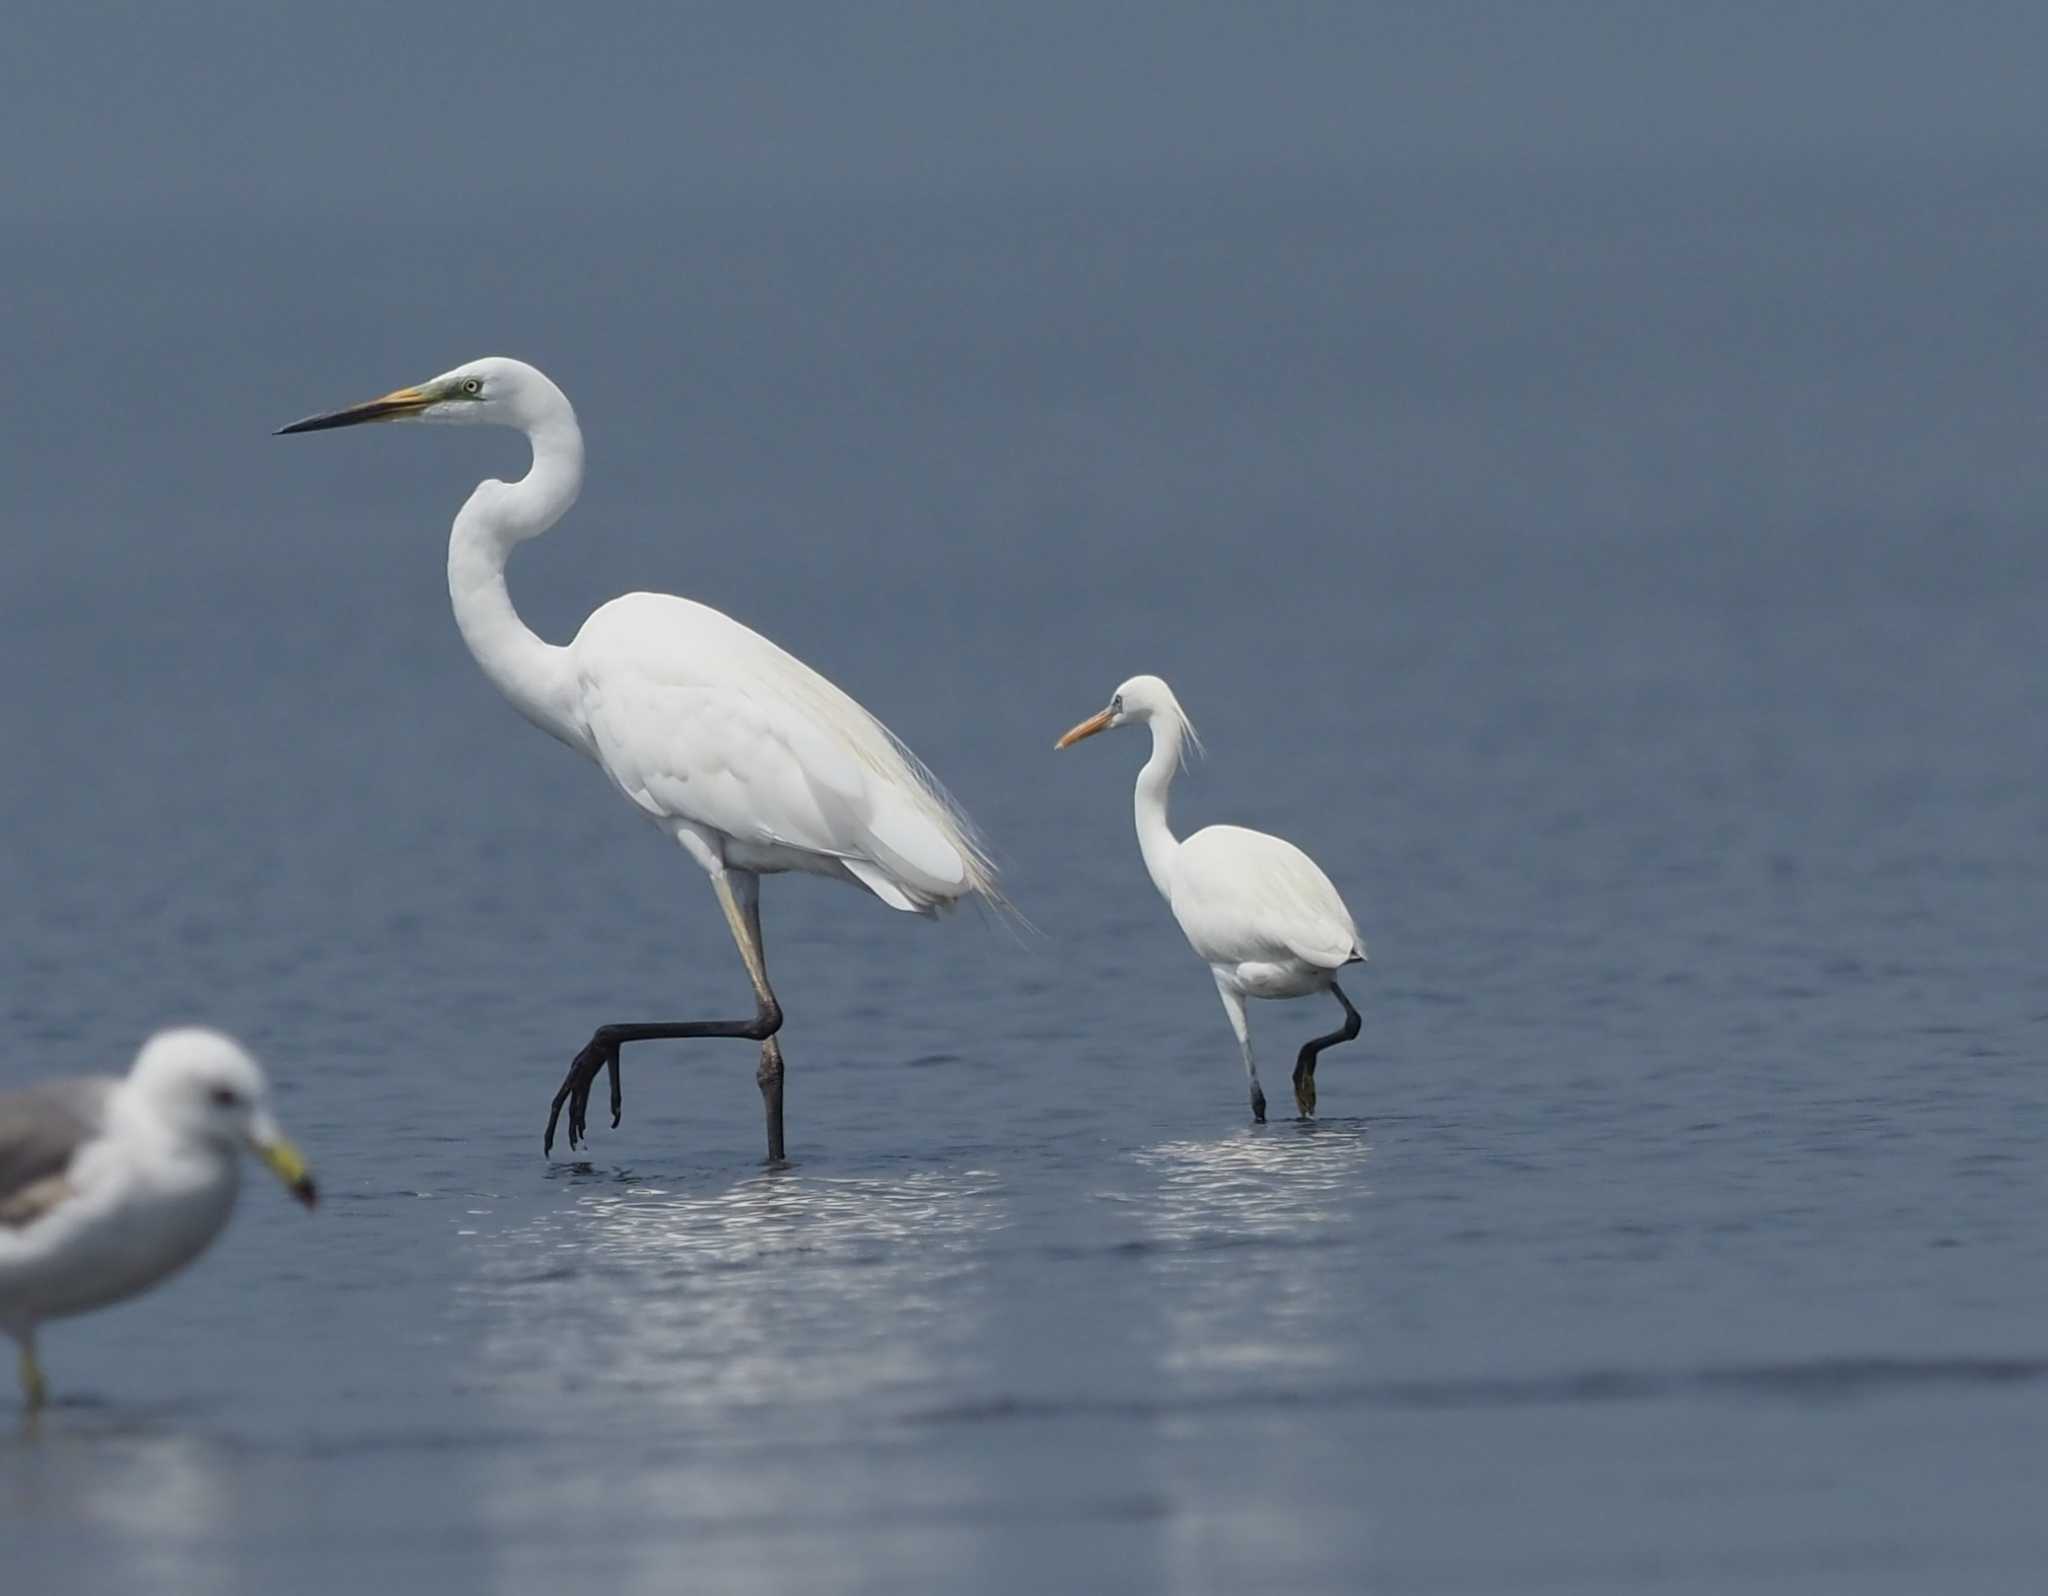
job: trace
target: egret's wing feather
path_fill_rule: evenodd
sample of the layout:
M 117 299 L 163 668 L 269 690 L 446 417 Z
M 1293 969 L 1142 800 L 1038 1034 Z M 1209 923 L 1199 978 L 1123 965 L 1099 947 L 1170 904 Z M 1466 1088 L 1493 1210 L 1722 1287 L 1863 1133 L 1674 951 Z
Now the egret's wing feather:
M 994 874 L 966 822 L 939 787 L 882 725 L 839 689 L 770 642 L 713 609 L 666 595 L 637 594 L 614 601 L 594 614 L 574 643 L 587 723 L 600 762 L 631 799 L 653 816 L 686 820 L 752 842 L 793 848 L 882 870 L 915 907 L 926 908 L 975 892 L 996 897 Z
M 1365 954 L 1355 922 L 1333 884 L 1303 851 L 1280 838 L 1234 826 L 1213 826 L 1196 833 L 1183 843 L 1176 862 L 1172 908 L 1193 944 L 1212 962 L 1259 962 L 1293 958 L 1332 970 Z
M 65 1176 L 78 1149 L 101 1134 L 107 1097 L 115 1082 L 90 1078 L 53 1081 L 0 1095 L 0 1225 L 23 1228 L 72 1193 Z
M 857 859 L 848 859 L 843 862 L 851 874 L 890 907 L 907 912 L 918 912 L 919 905 L 908 897 L 887 873 L 869 862 Z
M 787 729 L 762 714 L 743 692 L 717 684 L 668 682 L 613 672 L 586 693 L 586 715 L 602 766 L 637 805 L 654 817 L 686 819 L 748 841 L 818 848 L 830 843 L 833 828 L 825 810 L 833 803 L 833 783 L 824 761 L 794 752 Z

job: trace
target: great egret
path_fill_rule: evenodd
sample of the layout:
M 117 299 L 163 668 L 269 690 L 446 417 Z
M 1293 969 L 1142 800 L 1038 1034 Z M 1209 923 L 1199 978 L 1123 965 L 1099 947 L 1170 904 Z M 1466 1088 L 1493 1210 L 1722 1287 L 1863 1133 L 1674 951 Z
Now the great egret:
M 1167 794 L 1194 732 L 1170 687 L 1158 676 L 1138 675 L 1122 683 L 1106 708 L 1067 731 L 1055 745 L 1060 750 L 1097 733 L 1125 725 L 1150 725 L 1153 748 L 1137 779 L 1134 802 L 1138 841 L 1147 870 L 1197 954 L 1208 964 L 1243 1055 L 1254 1119 L 1263 1123 L 1266 1109 L 1250 1039 L 1245 998 L 1291 998 L 1328 990 L 1342 1006 L 1346 1018 L 1341 1028 L 1301 1046 L 1293 1076 L 1298 1112 L 1312 1118 L 1316 1103 L 1314 1074 L 1319 1053 L 1359 1035 L 1360 1016 L 1335 980 L 1336 971 L 1367 956 L 1355 922 L 1326 874 L 1296 846 L 1268 834 L 1229 825 L 1208 826 L 1181 841 L 1169 829 Z
M 66 1078 L 0 1096 L 0 1326 L 18 1342 L 23 1395 L 31 1411 L 43 1404 L 48 1389 L 34 1354 L 38 1322 L 91 1310 L 140 1293 L 199 1256 L 229 1218 L 240 1181 L 239 1149 L 251 1147 L 308 1208 L 315 1204 L 315 1189 L 304 1160 L 273 1118 L 263 1071 L 234 1040 L 210 1029 L 161 1030 L 144 1044 L 125 1079 Z
M 528 720 L 593 760 L 624 795 L 707 872 L 753 985 L 758 1007 L 752 1019 L 602 1024 L 575 1058 L 551 1108 L 543 1144 L 548 1152 L 565 1101 L 572 1149 L 585 1139 L 587 1098 L 599 1070 L 609 1070 L 614 1127 L 621 1117 L 620 1050 L 625 1042 L 718 1036 L 756 1040 L 770 1161 L 783 1160 L 783 1061 L 776 1037 L 784 1015 L 768 981 L 757 905 L 760 874 L 795 870 L 860 885 L 892 909 L 929 915 L 971 894 L 998 901 L 995 872 L 963 813 L 901 742 L 848 695 L 779 647 L 719 611 L 678 596 L 635 592 L 600 606 L 566 647 L 548 644 L 524 625 L 506 593 L 505 566 L 514 547 L 550 529 L 576 499 L 583 476 L 583 439 L 569 399 L 545 374 L 521 361 L 492 357 L 465 364 L 426 382 L 279 429 L 286 435 L 396 419 L 504 426 L 524 432 L 532 449 L 531 470 L 515 483 L 486 479 L 457 512 L 449 539 L 448 581 L 456 623 L 484 673 Z

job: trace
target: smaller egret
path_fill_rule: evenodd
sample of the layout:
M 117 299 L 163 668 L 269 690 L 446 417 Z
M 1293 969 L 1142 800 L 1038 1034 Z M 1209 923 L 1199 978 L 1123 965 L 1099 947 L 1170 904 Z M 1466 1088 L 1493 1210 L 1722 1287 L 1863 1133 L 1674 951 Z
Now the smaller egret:
M 1150 725 L 1153 748 L 1137 779 L 1134 804 L 1138 841 L 1147 870 L 1197 954 L 1208 963 L 1243 1056 L 1254 1120 L 1265 1122 L 1266 1108 L 1249 1033 L 1245 998 L 1292 998 L 1326 990 L 1335 996 L 1346 1016 L 1340 1029 L 1303 1044 L 1292 1076 L 1298 1112 L 1310 1119 L 1316 1106 L 1315 1067 L 1321 1051 L 1359 1035 L 1360 1015 L 1335 980 L 1337 970 L 1367 958 L 1358 928 L 1331 881 L 1305 853 L 1281 838 L 1231 825 L 1214 825 L 1177 840 L 1168 823 L 1168 790 L 1195 733 L 1167 682 L 1144 674 L 1122 683 L 1106 708 L 1067 731 L 1054 746 L 1061 750 L 1100 732 L 1127 725 Z
M 0 1327 L 19 1343 L 22 1392 L 31 1413 L 46 1399 L 47 1386 L 35 1356 L 35 1332 L 40 1321 L 86 1312 L 140 1293 L 195 1259 L 225 1226 L 238 1192 L 241 1148 L 250 1147 L 309 1209 L 316 1193 L 304 1159 L 275 1121 L 263 1071 L 235 1040 L 213 1030 L 181 1028 L 160 1031 L 146 1042 L 125 1079 L 71 1077 L 0 1095 Z

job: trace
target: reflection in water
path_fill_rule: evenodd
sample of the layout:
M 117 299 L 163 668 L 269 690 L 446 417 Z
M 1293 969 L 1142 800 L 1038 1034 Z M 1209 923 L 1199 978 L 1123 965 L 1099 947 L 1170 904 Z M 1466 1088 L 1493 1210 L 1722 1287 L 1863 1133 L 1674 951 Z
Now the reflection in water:
M 91 1545 L 96 1559 L 128 1569 L 123 1589 L 171 1591 L 226 1590 L 239 1511 L 232 1458 L 224 1456 L 214 1443 L 191 1435 L 132 1428 L 132 1417 L 106 1429 L 60 1406 L 35 1429 L 0 1443 L 0 1522 L 64 1525 L 58 1544 Z M 62 1589 L 60 1570 L 16 1567 L 11 1572 L 41 1589 Z
M 1365 1170 L 1371 1147 L 1362 1121 L 1325 1121 L 1244 1131 L 1219 1140 L 1168 1142 L 1135 1155 L 1158 1180 L 1153 1190 L 1138 1197 L 1145 1229 L 1160 1246 L 1153 1259 L 1166 1307 L 1168 1367 L 1176 1374 L 1295 1371 L 1333 1367 L 1347 1360 L 1349 1349 L 1332 1339 L 1330 1256 L 1343 1228 L 1365 1222 L 1360 1205 L 1371 1197 Z M 1241 1248 L 1242 1259 L 1222 1267 L 1215 1253 Z
M 479 1240 L 486 1252 L 478 1274 L 461 1289 L 476 1302 L 485 1328 L 479 1349 L 493 1393 L 552 1402 L 564 1391 L 601 1386 L 672 1410 L 680 1418 L 754 1404 L 800 1404 L 813 1397 L 847 1398 L 924 1378 L 961 1342 L 961 1326 L 948 1324 L 940 1303 L 957 1315 L 962 1277 L 974 1272 L 973 1237 L 1003 1224 L 998 1179 L 984 1171 L 946 1171 L 881 1178 L 826 1178 L 795 1172 L 764 1174 L 704 1195 L 648 1186 L 591 1190 L 572 1205 Z
M 483 1473 L 484 1515 L 499 1525 L 501 1590 L 560 1590 L 567 1569 L 525 1540 L 533 1524 L 574 1523 L 578 1576 L 620 1593 L 679 1589 L 674 1537 L 686 1535 L 721 1590 L 777 1589 L 772 1572 L 813 1555 L 828 1570 L 842 1552 L 833 1535 L 858 1526 L 867 1553 L 915 1584 L 950 1584 L 962 1549 L 957 1537 L 933 1537 L 929 1518 L 891 1521 L 906 1501 L 941 1517 L 965 1487 L 920 1458 L 898 1455 L 878 1473 L 871 1444 L 897 1406 L 963 1379 L 986 1334 L 980 1242 L 1007 1222 L 1000 1180 L 980 1170 L 837 1179 L 784 1170 L 711 1192 L 595 1187 L 570 1205 L 503 1232 L 480 1236 L 481 1267 L 460 1289 L 477 1311 L 478 1388 L 490 1403 L 515 1409 L 520 1424 L 567 1422 L 594 1436 L 615 1438 L 589 1466 L 564 1471 L 556 1454 L 498 1453 Z M 778 1545 L 776 1558 L 756 1555 L 764 1540 Z
M 1273 1237 L 1304 1242 L 1340 1216 L 1348 1203 L 1368 1193 L 1360 1178 L 1370 1147 L 1362 1120 L 1325 1120 L 1247 1129 L 1219 1140 L 1170 1142 L 1137 1152 L 1137 1162 L 1155 1174 L 1160 1184 L 1151 1197 L 1154 1232 L 1160 1239 L 1195 1244 Z
M 1248 1129 L 1219 1140 L 1169 1142 L 1136 1155 L 1158 1184 L 1142 1196 L 1148 1232 L 1159 1245 L 1149 1258 L 1161 1316 L 1160 1361 L 1174 1400 L 1184 1405 L 1221 1396 L 1249 1396 L 1292 1418 L 1241 1427 L 1233 1436 L 1232 1476 L 1259 1484 L 1249 1494 L 1267 1502 L 1320 1502 L 1332 1463 L 1298 1419 L 1302 1402 L 1357 1374 L 1366 1304 L 1349 1262 L 1357 1257 L 1355 1230 L 1369 1222 L 1368 1143 L 1363 1122 L 1336 1120 Z M 1162 1452 L 1163 1488 L 1172 1500 L 1216 1503 L 1212 1512 L 1171 1514 L 1161 1528 L 1160 1552 L 1167 1585 L 1178 1590 L 1209 1587 L 1222 1557 L 1262 1569 L 1279 1585 L 1317 1537 L 1295 1514 L 1239 1505 L 1227 1492 L 1220 1499 L 1200 1420 L 1189 1413 L 1180 1428 L 1195 1443 Z

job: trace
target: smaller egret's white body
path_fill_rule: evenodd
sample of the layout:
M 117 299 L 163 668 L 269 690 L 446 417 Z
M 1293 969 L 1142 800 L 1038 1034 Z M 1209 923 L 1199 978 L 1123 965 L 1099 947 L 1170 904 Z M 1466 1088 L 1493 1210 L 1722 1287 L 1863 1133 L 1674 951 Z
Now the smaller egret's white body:
M 197 1258 L 225 1226 L 239 1190 L 241 1149 L 253 1148 L 309 1207 L 315 1192 L 302 1158 L 276 1125 L 262 1070 L 235 1041 L 212 1030 L 185 1028 L 160 1032 L 145 1044 L 126 1078 L 59 1080 L 0 1097 L 0 1327 L 21 1344 L 23 1389 L 32 1408 L 45 1391 L 32 1351 L 36 1326 L 42 1321 L 87 1312 L 143 1292 Z
M 1313 1113 L 1315 1057 L 1327 1046 L 1356 1037 L 1360 1018 L 1334 979 L 1339 969 L 1367 958 L 1356 923 L 1329 878 L 1303 851 L 1279 837 L 1232 825 L 1213 825 L 1179 840 L 1168 822 L 1168 794 L 1193 729 L 1170 688 L 1157 676 L 1135 676 L 1121 685 L 1108 707 L 1063 735 L 1058 748 L 1126 724 L 1149 724 L 1153 747 L 1135 785 L 1134 804 L 1138 841 L 1148 871 L 1195 952 L 1209 965 L 1244 1058 L 1255 1119 L 1266 1117 L 1249 1030 L 1245 998 L 1287 999 L 1329 990 L 1345 1008 L 1346 1026 L 1303 1047 L 1294 1076 L 1298 1108 L 1305 1118 Z
M 1195 952 L 1250 997 L 1293 998 L 1327 989 L 1336 970 L 1365 957 L 1361 939 L 1350 915 L 1329 878 L 1296 846 L 1278 837 L 1232 825 L 1212 825 L 1181 842 L 1161 889 Z

